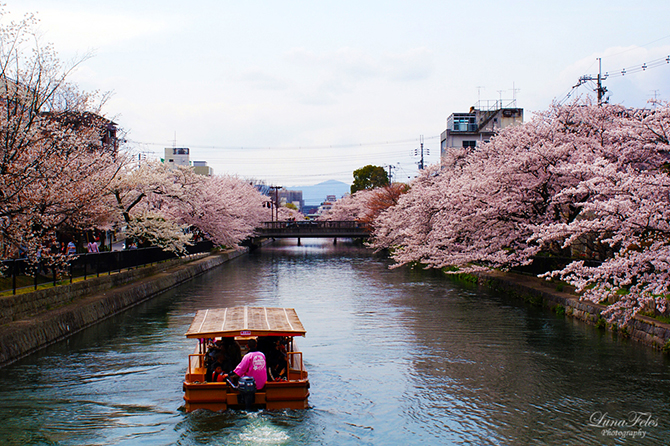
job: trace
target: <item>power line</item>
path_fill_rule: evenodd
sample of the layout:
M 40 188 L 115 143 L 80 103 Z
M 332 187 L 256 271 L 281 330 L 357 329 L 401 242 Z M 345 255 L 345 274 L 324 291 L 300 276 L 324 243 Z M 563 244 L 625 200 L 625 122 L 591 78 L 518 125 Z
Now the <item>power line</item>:
M 607 88 L 602 85 L 603 81 L 609 78 L 614 78 L 646 71 L 650 69 L 659 67 L 665 65 L 670 65 L 670 55 L 666 56 L 668 57 L 655 59 L 651 61 L 627 67 L 612 73 L 606 72 L 602 75 L 601 70 L 601 58 L 596 59 L 599 63 L 599 72 L 597 77 L 590 75 L 584 75 L 580 77 L 578 83 L 564 96 L 562 100 L 558 102 L 560 105 L 566 102 L 571 96 L 575 89 L 588 82 L 596 81 L 597 82 L 595 90 L 598 95 L 598 103 L 601 104 L 605 92 L 607 92 Z
M 605 74 L 606 77 L 622 77 L 628 74 L 632 74 L 645 71 L 649 69 L 654 68 L 661 66 L 670 64 L 670 54 L 665 58 L 661 58 L 653 60 L 652 61 L 639 64 L 624 68 L 618 71 L 611 74 L 607 72 Z
M 406 140 L 387 141 L 363 143 L 338 144 L 306 146 L 228 146 L 206 145 L 182 144 L 185 147 L 193 148 L 227 150 L 304 150 L 338 148 L 349 148 L 366 147 L 388 145 L 397 145 L 417 142 L 417 139 L 408 139 Z M 153 142 L 137 141 L 128 139 L 127 141 L 134 144 L 138 144 L 168 147 L 170 146 L 161 142 Z M 432 136 L 425 139 L 436 139 L 440 136 Z

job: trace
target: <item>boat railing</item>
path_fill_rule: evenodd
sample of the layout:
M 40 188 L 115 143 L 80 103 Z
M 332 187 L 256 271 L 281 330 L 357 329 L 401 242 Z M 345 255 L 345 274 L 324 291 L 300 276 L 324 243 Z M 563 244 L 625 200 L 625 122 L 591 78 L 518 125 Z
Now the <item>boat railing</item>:
M 304 368 L 302 352 L 288 352 L 289 375 L 288 378 L 289 381 L 295 380 L 299 380 L 304 379 Z M 295 376 L 293 375 L 297 375 L 297 379 L 291 379 Z
M 187 375 L 187 381 L 194 382 L 205 382 L 206 367 L 205 362 L 206 354 L 190 354 Z M 288 360 L 289 368 L 288 381 L 297 381 L 305 379 L 305 374 L 302 352 L 288 352 Z
M 204 381 L 205 376 L 206 372 L 205 360 L 206 354 L 190 354 L 189 356 L 188 375 L 192 378 L 191 381 Z

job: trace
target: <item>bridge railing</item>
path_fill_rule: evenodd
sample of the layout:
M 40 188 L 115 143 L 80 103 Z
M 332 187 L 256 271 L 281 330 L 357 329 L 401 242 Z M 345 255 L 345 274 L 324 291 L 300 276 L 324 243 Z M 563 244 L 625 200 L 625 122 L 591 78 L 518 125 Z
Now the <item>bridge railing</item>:
M 354 221 L 330 221 L 322 220 L 324 221 L 314 220 L 304 220 L 299 221 L 282 221 L 262 222 L 262 229 L 275 229 L 298 228 L 308 228 L 331 229 L 369 229 L 369 225 L 365 223 Z
M 336 234 L 368 234 L 371 230 L 370 224 L 354 221 L 321 221 L 307 220 L 305 221 L 283 221 L 263 222 L 261 226 L 257 231 L 260 235 L 275 234 L 308 234 L 313 233 L 338 235 Z

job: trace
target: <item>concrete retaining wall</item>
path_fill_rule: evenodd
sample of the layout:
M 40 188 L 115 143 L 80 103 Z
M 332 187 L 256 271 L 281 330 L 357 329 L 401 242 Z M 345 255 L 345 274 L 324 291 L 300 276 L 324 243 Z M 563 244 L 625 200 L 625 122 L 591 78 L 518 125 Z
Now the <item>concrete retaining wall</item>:
M 163 262 L 153 265 L 110 274 L 104 274 L 99 277 L 89 276 L 87 280 L 38 290 L 28 293 L 0 297 L 0 325 L 10 322 L 25 319 L 50 310 L 69 304 L 79 298 L 96 294 L 154 275 L 160 272 L 207 256 L 209 254 L 199 254 L 190 257 Z
M 93 279 L 69 285 L 11 297 L 0 302 L 0 314 L 5 322 L 0 328 L 0 367 L 7 365 L 40 349 L 59 341 L 100 321 L 121 312 L 150 298 L 246 252 L 247 251 L 231 251 L 223 253 L 205 256 L 198 259 L 176 260 L 151 267 L 147 267 Z
M 581 300 L 574 294 L 555 290 L 556 284 L 537 278 L 510 273 L 492 273 L 476 273 L 478 283 L 503 292 L 520 297 L 526 301 L 547 307 L 556 311 L 561 306 L 566 315 L 593 325 L 597 324 L 612 331 L 616 331 L 619 335 L 631 338 L 657 349 L 662 349 L 670 339 L 670 325 L 645 316 L 636 316 L 635 320 L 623 329 L 605 323 L 601 316 L 601 312 L 605 310 L 605 306 Z

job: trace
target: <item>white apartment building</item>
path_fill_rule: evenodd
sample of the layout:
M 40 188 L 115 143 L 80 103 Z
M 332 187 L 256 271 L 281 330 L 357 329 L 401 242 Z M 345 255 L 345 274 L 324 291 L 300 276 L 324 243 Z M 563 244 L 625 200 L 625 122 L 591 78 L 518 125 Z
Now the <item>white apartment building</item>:
M 191 167 L 196 174 L 208 176 L 213 175 L 213 169 L 207 165 L 207 161 L 193 161 L 191 164 L 190 157 L 190 152 L 189 148 L 178 148 L 175 147 L 171 148 L 165 148 L 165 156 L 163 162 L 171 167 L 181 166 L 182 167 Z
M 441 135 L 441 159 L 444 158 L 450 148 L 474 148 L 483 143 L 488 142 L 495 133 L 508 126 L 523 123 L 523 109 L 514 107 L 502 107 L 501 103 L 495 101 L 494 105 L 487 109 L 481 109 L 474 106 L 466 113 L 452 113 L 447 119 L 447 128 Z

